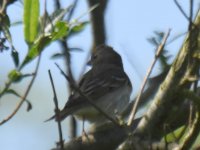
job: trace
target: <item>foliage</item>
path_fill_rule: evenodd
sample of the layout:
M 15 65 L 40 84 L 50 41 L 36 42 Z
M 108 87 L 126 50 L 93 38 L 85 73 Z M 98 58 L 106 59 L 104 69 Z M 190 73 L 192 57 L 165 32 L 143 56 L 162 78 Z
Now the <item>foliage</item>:
M 3 37 L 0 37 L 0 52 L 11 49 L 11 56 L 16 67 L 15 69 L 11 70 L 8 74 L 8 81 L 6 81 L 5 87 L 1 87 L 0 94 L 0 98 L 5 94 L 12 94 L 18 97 L 22 97 L 18 92 L 14 90 L 9 88 L 13 83 L 20 83 L 25 77 L 34 76 L 36 75 L 34 73 L 22 74 L 22 70 L 25 66 L 29 64 L 39 56 L 45 49 L 48 45 L 56 41 L 64 39 L 76 34 L 80 32 L 84 29 L 88 22 L 80 22 L 77 20 L 71 23 L 63 19 L 69 12 L 71 5 L 67 8 L 63 9 L 58 9 L 49 15 L 46 10 L 44 16 L 40 16 L 40 4 L 39 0 L 24 0 L 24 12 L 23 21 L 18 21 L 17 24 L 22 24 L 24 28 L 24 40 L 26 41 L 28 48 L 26 56 L 21 60 L 20 60 L 18 52 L 15 48 L 12 42 L 12 36 L 10 32 L 10 20 L 8 15 L 7 15 L 5 10 L 0 11 L 0 36 L 2 33 Z M 31 103 L 26 100 L 28 103 L 28 111 L 31 107 Z M 11 45 L 9 46 L 5 45 L 7 41 Z M 8 1 L 7 5 L 11 4 Z M 15 23 L 12 25 L 16 25 Z

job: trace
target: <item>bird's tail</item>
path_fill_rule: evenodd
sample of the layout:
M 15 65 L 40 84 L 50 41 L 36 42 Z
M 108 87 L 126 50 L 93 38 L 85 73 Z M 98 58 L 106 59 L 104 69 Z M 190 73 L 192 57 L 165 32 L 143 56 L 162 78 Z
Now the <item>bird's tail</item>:
M 68 110 L 62 109 L 64 110 L 60 111 L 58 115 L 60 116 L 57 116 L 56 114 L 51 117 L 43 122 L 47 122 L 52 120 L 55 119 L 55 121 L 59 121 L 58 120 L 62 121 L 71 114 L 70 111 L 71 113 L 71 109 L 66 109 Z
M 53 116 L 43 122 L 47 122 L 54 119 L 57 121 L 58 120 L 54 118 L 56 118 L 56 115 Z

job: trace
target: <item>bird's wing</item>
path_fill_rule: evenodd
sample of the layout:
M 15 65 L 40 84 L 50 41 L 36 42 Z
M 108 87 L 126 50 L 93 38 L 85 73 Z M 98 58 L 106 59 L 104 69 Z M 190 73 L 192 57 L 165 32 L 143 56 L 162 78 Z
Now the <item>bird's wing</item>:
M 124 72 L 123 70 L 116 68 L 110 68 L 109 70 L 96 74 L 94 74 L 93 70 L 88 71 L 83 77 L 79 85 L 80 90 L 88 97 L 92 100 L 94 101 L 107 94 L 116 90 L 126 84 L 127 84 L 130 86 L 130 90 L 132 88 L 131 85 L 130 81 L 127 76 Z M 71 94 L 65 106 L 61 112 L 61 114 L 70 114 L 74 112 L 81 107 L 84 107 L 84 104 L 87 104 L 87 100 L 82 97 L 77 91 L 74 91 L 73 94 Z M 66 118 L 66 115 L 62 115 L 65 116 Z
M 79 85 L 81 91 L 87 96 L 93 100 L 95 100 L 100 97 L 106 95 L 106 94 L 116 90 L 126 84 L 128 84 L 130 87 L 131 89 L 131 84 L 127 76 L 123 70 L 120 69 L 122 68 L 114 68 L 112 67 L 97 74 L 94 74 L 92 70 L 85 74 L 82 79 Z M 76 98 L 80 97 L 80 94 L 78 92 L 74 92 L 74 96 L 71 98 Z
M 89 97 L 93 99 L 94 97 L 94 99 L 98 98 L 111 92 L 114 91 L 122 86 L 127 82 L 127 78 L 125 74 L 125 73 L 120 70 L 116 69 L 111 70 L 107 71 L 106 71 L 99 74 L 93 77 L 92 79 L 82 83 L 80 86 L 80 87 L 84 94 L 85 94 Z M 102 94 L 103 92 L 103 95 Z

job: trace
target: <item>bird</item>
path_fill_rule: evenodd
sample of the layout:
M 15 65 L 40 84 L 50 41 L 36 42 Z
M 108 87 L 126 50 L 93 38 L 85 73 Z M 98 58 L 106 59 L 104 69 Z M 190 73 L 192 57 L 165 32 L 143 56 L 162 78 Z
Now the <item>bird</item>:
M 98 106 L 101 110 L 114 119 L 116 118 L 116 115 L 119 115 L 125 110 L 129 103 L 130 97 L 132 90 L 132 85 L 129 78 L 124 70 L 121 56 L 111 47 L 103 44 L 98 46 L 97 46 L 93 53 L 89 62 L 91 66 L 90 70 L 84 74 L 78 85 L 78 87 L 84 95 L 91 99 L 94 104 Z M 76 118 L 89 121 L 89 122 L 98 124 L 104 122 L 109 121 L 102 113 L 89 103 L 87 99 L 83 98 L 79 92 L 74 89 L 69 97 L 67 102 L 64 107 L 60 112 L 59 117 L 60 121 L 64 120 L 64 119 L 70 115 L 74 115 Z M 55 116 L 54 116 L 47 120 L 55 119 L 57 120 Z

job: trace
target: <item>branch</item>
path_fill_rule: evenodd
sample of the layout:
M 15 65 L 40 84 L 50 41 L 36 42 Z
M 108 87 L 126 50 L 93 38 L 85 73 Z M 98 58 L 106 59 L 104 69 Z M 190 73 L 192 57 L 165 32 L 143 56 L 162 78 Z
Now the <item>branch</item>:
M 164 47 L 168 37 L 170 33 L 170 28 L 167 33 L 165 35 L 162 42 L 161 43 L 158 47 L 156 51 L 155 57 L 151 65 L 150 66 L 149 70 L 147 71 L 147 75 L 146 75 L 141 87 L 140 91 L 134 104 L 128 121 L 128 125 L 129 127 L 132 123 L 135 117 L 135 116 L 138 106 L 141 96 L 143 92 L 148 79 L 152 71 L 154 66 L 162 51 Z
M 194 1 L 192 0 L 190 0 L 190 10 L 189 21 L 189 25 L 188 29 L 191 30 L 192 29 L 193 21 L 192 23 L 193 15 L 193 7 Z
M 174 0 L 175 3 L 178 8 L 183 15 L 188 21 L 189 23 L 188 29 L 190 30 L 192 25 L 194 25 L 192 21 L 193 13 L 193 0 L 190 0 L 190 14 L 189 18 L 181 6 L 178 2 L 177 0 Z
M 60 118 L 60 112 L 59 114 L 60 111 L 58 105 L 57 94 L 56 93 L 54 84 L 50 70 L 48 70 L 49 76 L 51 83 L 53 91 L 54 97 L 53 99 L 55 104 L 55 114 L 56 118 Z M 56 119 L 59 121 L 57 121 L 58 125 L 59 137 L 60 141 L 59 141 L 58 145 L 60 149 L 61 150 L 65 149 L 64 148 L 64 141 L 62 136 L 62 132 L 61 123 L 60 119 Z
M 194 58 L 194 53 L 198 53 L 199 47 L 200 44 L 198 40 L 200 37 L 200 11 L 199 11 L 195 21 L 194 23 L 195 25 L 192 30 L 190 30 L 184 42 L 184 43 L 172 65 L 165 79 L 154 98 L 153 102 L 143 118 L 139 124 L 135 132 L 135 134 L 139 134 L 143 137 L 146 135 L 151 135 L 153 136 L 155 129 L 159 124 L 163 124 L 164 123 L 166 118 L 165 117 L 167 113 L 171 110 L 173 106 L 177 106 L 181 103 L 182 103 L 184 98 L 179 92 L 180 89 L 189 89 L 192 83 L 188 78 L 189 77 L 193 77 L 196 73 L 199 68 L 199 60 L 198 58 Z
M 0 122 L 0 126 L 1 125 L 5 123 L 11 119 L 18 111 L 21 107 L 24 102 L 25 102 L 28 95 L 35 80 L 38 70 L 41 58 L 41 55 L 39 55 L 39 56 L 35 70 L 33 74 L 33 76 L 25 92 L 24 96 L 22 96 L 21 100 L 16 107 L 12 113 L 6 118 Z
M 141 96 L 140 100 L 138 104 L 138 109 L 139 109 L 149 102 L 153 97 L 154 95 L 155 97 L 156 92 L 157 92 L 160 85 L 164 80 L 169 70 L 168 68 L 167 70 L 156 76 L 152 78 L 149 78 L 148 85 L 147 89 L 145 90 Z M 129 116 L 133 107 L 133 106 L 136 101 L 137 96 L 132 100 L 131 101 L 131 102 L 124 112 L 123 113 L 122 115 L 124 118 Z
M 133 121 L 133 123 L 130 128 L 120 128 L 112 123 L 104 124 L 103 126 L 99 126 L 98 128 L 90 129 L 89 133 L 87 133 L 86 137 L 82 137 L 82 136 L 75 138 L 64 144 L 64 149 L 69 150 L 76 150 L 80 149 L 85 150 L 89 149 L 91 150 L 112 149 L 116 149 L 116 146 L 120 145 L 126 139 L 131 139 L 130 134 L 132 132 L 135 130 L 138 124 L 141 120 L 143 118 L 138 118 Z M 172 118 L 165 123 L 170 126 L 163 132 L 162 124 L 156 127 L 156 131 L 154 131 L 154 135 L 157 139 L 152 139 L 152 141 L 154 140 L 155 141 L 162 138 L 164 134 L 166 134 L 170 133 L 185 123 L 187 120 L 189 112 L 188 106 L 189 105 L 185 104 L 183 106 L 179 106 L 179 112 L 172 111 L 174 112 L 172 114 L 176 113 L 177 115 Z M 151 141 L 147 141 L 150 139 L 143 141 L 142 143 L 147 145 L 147 143 L 151 145 L 150 146 L 159 148 L 164 146 L 164 143 L 155 142 L 151 143 Z M 137 137 L 137 134 L 133 136 Z M 135 143 L 136 146 L 139 143 Z M 59 149 L 55 149 L 53 150 L 57 150 Z M 168 115 L 171 116 L 171 114 Z
M 193 102 L 195 103 L 193 104 L 196 104 L 200 109 L 200 96 L 199 98 L 200 92 L 197 94 L 196 94 L 192 91 L 185 89 L 179 92 L 185 97 L 186 98 L 187 98 Z M 200 88 L 197 89 L 200 91 Z
M 178 8 L 183 15 L 187 20 L 191 20 L 190 19 L 185 12 L 181 6 L 178 2 L 177 0 L 174 0 L 175 3 Z
M 71 9 L 67 18 L 67 22 L 69 22 L 71 19 L 73 14 L 78 2 L 78 0 L 74 0 L 74 3 Z M 60 0 L 56 0 L 58 1 Z
M 142 118 L 137 127 L 133 132 L 133 135 L 125 140 L 122 147 L 127 149 L 125 150 L 132 150 L 131 147 L 132 141 L 137 141 L 137 143 L 142 143 L 142 141 L 148 141 L 151 143 L 152 141 L 159 140 L 163 135 L 167 133 L 163 128 L 165 124 L 170 125 L 170 129 L 174 129 L 187 122 L 189 112 L 187 100 L 184 106 L 185 98 L 182 93 L 178 93 L 183 89 L 189 89 L 192 83 L 189 77 L 194 77 L 199 69 L 199 57 L 193 57 L 198 54 L 200 44 L 198 40 L 200 37 L 200 11 L 199 11 L 194 23 L 193 29 L 189 31 L 187 35 L 183 45 L 173 63 L 165 79 L 159 88 L 149 108 L 146 113 Z M 128 148 L 124 146 L 129 146 Z
M 117 148 L 119 144 L 123 142 L 123 140 L 127 138 L 128 134 L 127 130 L 124 128 L 119 127 L 115 125 L 111 122 L 104 124 L 104 125 L 89 131 L 85 137 L 80 136 L 80 137 L 75 138 L 66 143 L 65 142 L 64 149 L 67 150 L 104 150 L 102 149 L 108 150 L 112 150 Z M 141 118 L 137 118 L 139 119 L 134 120 L 134 122 L 130 129 L 130 130 L 134 130 L 136 127 Z M 58 150 L 56 148 L 52 150 Z
M 132 140 L 130 144 L 129 142 L 129 146 L 127 143 L 123 143 L 116 149 L 119 150 L 175 150 L 178 146 L 178 144 L 176 143 L 168 143 L 168 145 L 165 141 L 157 142 L 151 142 L 148 140 L 138 141 L 136 138 L 133 142 Z
M 0 10 L 0 14 L 3 14 L 5 12 L 7 3 L 7 0 L 2 0 L 4 1 L 0 3 L 2 3 Z
M 198 136 L 200 131 L 200 113 L 199 109 L 200 108 L 196 109 L 195 116 L 194 120 L 192 124 L 188 130 L 189 130 L 186 135 L 182 141 L 182 142 L 181 146 L 177 150 L 190 149 L 193 144 Z
M 72 72 L 71 65 L 71 56 L 69 50 L 68 41 L 67 37 L 62 40 L 59 40 L 59 44 L 60 44 L 65 57 L 65 61 L 67 70 L 67 74 L 68 74 L 70 79 L 74 81 L 72 82 L 75 82 L 74 79 Z M 77 133 L 76 132 L 76 121 L 73 116 L 71 118 L 70 116 L 71 129 L 70 131 L 71 137 L 75 137 Z M 71 9 L 67 18 L 67 22 L 69 22 L 70 21 L 76 7 L 78 2 L 78 0 L 75 0 Z M 60 9 L 61 6 L 60 1 L 61 0 L 55 0 L 56 4 L 56 9 Z M 71 93 L 71 88 L 73 87 L 69 86 L 69 93 Z
M 104 44 L 106 41 L 106 34 L 105 27 L 104 14 L 107 4 L 107 0 L 88 0 L 89 7 L 91 7 L 97 4 L 99 4 L 99 5 L 96 9 L 92 11 L 90 17 L 91 15 L 91 20 L 93 31 L 93 46 L 92 46 L 93 48 L 97 46 L 97 45 Z

